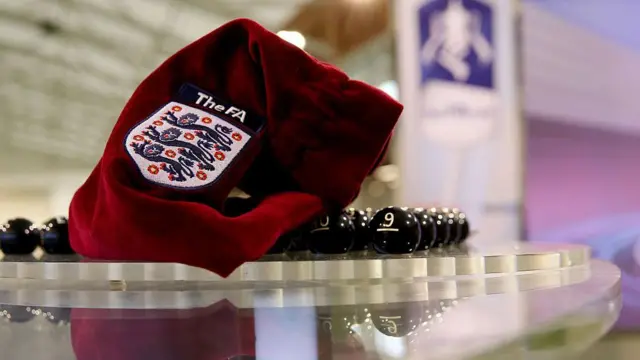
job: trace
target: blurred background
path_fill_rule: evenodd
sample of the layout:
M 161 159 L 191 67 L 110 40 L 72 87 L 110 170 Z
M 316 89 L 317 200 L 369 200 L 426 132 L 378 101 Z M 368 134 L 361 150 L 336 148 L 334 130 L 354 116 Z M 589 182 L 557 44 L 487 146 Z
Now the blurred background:
M 590 244 L 598 257 L 614 262 L 623 269 L 624 308 L 617 330 L 590 354 L 596 358 L 635 359 L 640 343 L 634 332 L 640 328 L 640 191 L 636 186 L 640 148 L 640 47 L 639 2 L 630 0 L 463 0 L 464 6 L 477 16 L 478 32 L 458 39 L 475 48 L 475 55 L 461 56 L 471 68 L 470 76 L 456 78 L 440 56 L 427 54 L 427 44 L 435 38 L 437 15 L 459 0 L 429 2 L 405 0 L 0 0 L 0 105 L 4 110 L 0 134 L 0 220 L 22 216 L 38 222 L 55 215 L 66 215 L 70 199 L 96 163 L 120 111 L 138 83 L 171 54 L 231 19 L 242 17 L 252 18 L 316 57 L 339 66 L 351 76 L 377 86 L 405 104 L 405 111 L 389 154 L 383 165 L 365 182 L 357 206 L 379 207 L 394 203 L 410 206 L 444 205 L 460 207 L 470 213 L 481 242 L 506 243 L 518 240 Z M 483 63 L 482 40 L 490 56 Z M 451 116 L 451 108 L 467 115 Z

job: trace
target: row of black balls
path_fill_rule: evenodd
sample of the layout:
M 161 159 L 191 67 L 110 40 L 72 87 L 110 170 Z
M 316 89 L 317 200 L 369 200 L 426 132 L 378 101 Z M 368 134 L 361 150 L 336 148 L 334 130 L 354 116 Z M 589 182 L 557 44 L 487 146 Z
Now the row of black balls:
M 351 208 L 335 214 L 322 216 L 308 225 L 282 236 L 270 250 L 268 254 L 278 254 L 289 252 L 309 251 L 314 254 L 338 255 L 353 252 L 374 251 L 378 254 L 410 254 L 419 251 L 460 245 L 469 237 L 470 229 L 466 214 L 456 209 L 442 208 L 405 208 L 389 206 L 376 211 Z
M 327 336 L 332 338 L 336 341 L 347 340 L 354 333 L 352 329 L 354 325 L 372 325 L 384 335 L 392 337 L 404 337 L 417 330 L 420 325 L 430 325 L 444 313 L 456 306 L 457 300 L 433 300 L 421 302 L 412 302 L 389 304 L 348 305 L 316 308 L 317 324 L 320 336 Z M 68 308 L 40 308 L 31 306 L 9 305 L 0 305 L 0 320 L 12 323 L 26 323 L 40 316 L 56 326 L 70 324 L 72 309 Z
M 410 254 L 415 252 L 461 244 L 470 234 L 468 219 L 464 213 L 456 209 L 440 208 L 409 208 L 387 207 L 374 212 L 370 209 L 362 210 L 351 208 L 338 213 L 322 216 L 311 223 L 282 236 L 270 250 L 268 254 L 278 254 L 289 252 L 311 251 L 316 254 L 345 254 L 349 252 L 361 252 L 371 250 L 379 254 Z M 23 218 L 12 219 L 0 226 L 0 250 L 7 255 L 25 255 L 33 253 L 39 245 L 45 253 L 53 255 L 65 255 L 74 253 L 69 243 L 67 218 L 57 217 L 47 221 L 41 226 L 37 226 L 32 222 Z
M 70 323 L 71 309 L 67 308 L 40 308 L 28 306 L 12 305 L 0 305 L 0 319 L 12 323 L 25 323 L 32 320 L 37 317 L 44 317 L 48 322 L 58 326 L 63 325 L 67 325 Z
M 39 227 L 31 221 L 23 218 L 16 218 L 8 221 L 0 226 L 0 250 L 6 255 L 25 255 L 32 254 L 39 246 L 46 254 L 57 255 L 64 255 L 75 254 L 69 243 L 68 228 L 68 222 L 66 218 L 62 217 L 56 217 L 46 221 Z

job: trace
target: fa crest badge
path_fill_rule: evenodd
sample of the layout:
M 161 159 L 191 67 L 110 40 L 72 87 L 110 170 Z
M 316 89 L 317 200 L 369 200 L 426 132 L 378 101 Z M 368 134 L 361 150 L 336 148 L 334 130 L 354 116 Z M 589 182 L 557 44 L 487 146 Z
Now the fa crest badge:
M 175 101 L 167 104 L 130 130 L 125 140 L 126 150 L 140 171 L 143 177 L 156 184 L 181 189 L 197 189 L 213 184 L 229 166 L 251 139 L 251 135 L 230 122 L 202 110 Z
M 428 2 L 419 9 L 420 55 L 420 60 L 422 71 L 422 84 L 432 79 L 457 82 L 489 88 L 493 88 L 493 61 L 494 57 L 492 23 L 492 9 L 486 4 L 477 0 L 436 0 Z

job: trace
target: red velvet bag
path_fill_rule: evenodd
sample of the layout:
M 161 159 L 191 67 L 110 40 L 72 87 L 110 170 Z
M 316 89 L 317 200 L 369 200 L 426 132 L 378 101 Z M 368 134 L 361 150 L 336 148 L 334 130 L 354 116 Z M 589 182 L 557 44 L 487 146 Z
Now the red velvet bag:
M 250 316 L 243 316 L 233 304 L 225 300 L 216 303 L 206 308 L 198 308 L 181 310 L 139 309 L 73 309 L 71 320 L 71 341 L 75 355 L 80 360 L 90 359 L 113 360 L 137 360 L 146 359 L 171 360 L 179 359 L 200 360 L 225 360 L 240 356 L 255 356 L 255 341 L 254 318 Z
M 316 334 L 310 332 L 305 317 L 301 323 L 299 317 L 313 314 L 313 308 L 298 307 L 280 308 L 237 309 L 231 302 L 224 300 L 204 308 L 178 310 L 167 309 L 73 309 L 71 315 L 71 339 L 73 350 L 78 360 L 138 360 L 147 358 L 157 360 L 240 360 L 255 359 L 278 360 L 283 358 L 282 354 L 288 354 L 287 359 L 310 359 L 316 352 L 318 360 L 342 358 L 355 360 L 369 358 L 359 338 L 354 335 L 347 335 L 342 341 L 332 338 L 331 333 L 321 328 L 318 322 Z
M 271 247 L 280 235 L 301 225 L 328 208 L 345 206 L 357 196 L 361 184 L 380 159 L 403 107 L 379 90 L 360 82 L 351 80 L 342 72 L 313 58 L 252 21 L 243 19 L 230 22 L 191 44 L 172 56 L 142 82 L 124 108 L 109 138 L 102 158 L 87 181 L 76 193 L 70 207 L 69 231 L 72 247 L 83 256 L 97 259 L 166 262 L 177 262 L 208 269 L 226 277 L 244 262 L 258 259 Z M 235 217 L 225 216 L 222 212 L 225 200 L 235 186 L 262 200 L 253 211 Z

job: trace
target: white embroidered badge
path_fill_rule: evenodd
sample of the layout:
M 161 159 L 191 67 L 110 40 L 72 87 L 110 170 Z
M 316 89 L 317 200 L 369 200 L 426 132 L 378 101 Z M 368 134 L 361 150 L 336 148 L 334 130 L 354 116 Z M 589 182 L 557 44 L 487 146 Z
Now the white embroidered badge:
M 131 129 L 125 140 L 125 148 L 139 169 L 144 178 L 154 183 L 175 188 L 188 189 L 202 188 L 215 182 L 241 152 L 252 136 L 235 126 L 230 122 L 201 110 L 176 102 L 170 102 L 142 122 Z

